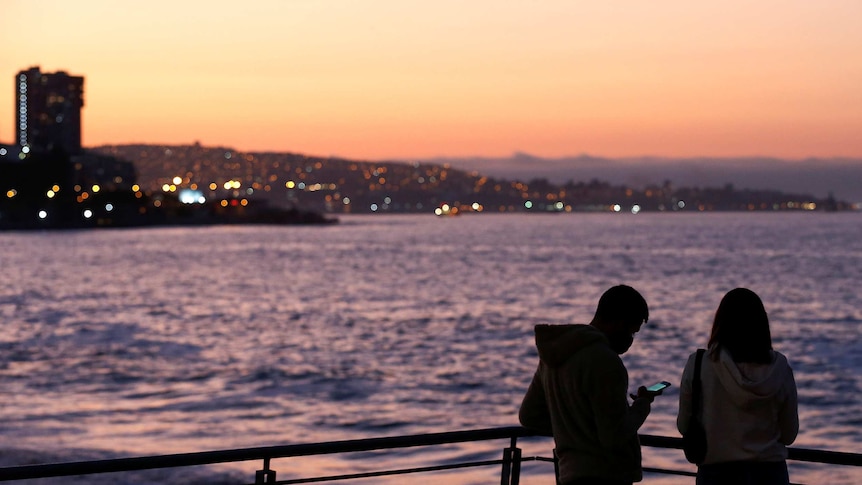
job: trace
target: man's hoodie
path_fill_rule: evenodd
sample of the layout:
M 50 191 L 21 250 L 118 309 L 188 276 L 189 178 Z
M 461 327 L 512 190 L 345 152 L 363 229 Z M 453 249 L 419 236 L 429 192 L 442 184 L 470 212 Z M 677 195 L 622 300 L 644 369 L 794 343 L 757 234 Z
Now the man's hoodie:
M 628 376 L 623 363 L 601 331 L 589 325 L 538 325 L 535 329 L 537 346 L 540 362 L 520 409 L 519 418 L 523 425 L 553 434 L 559 462 L 560 479 L 563 483 L 581 477 L 592 477 L 625 481 L 638 481 L 642 479 L 640 446 L 636 432 L 648 415 L 650 408 L 647 400 L 637 400 L 631 407 L 628 403 Z
M 786 446 L 794 441 L 798 432 L 797 392 L 793 373 L 784 355 L 774 351 L 770 364 L 736 363 L 725 350 L 710 349 L 703 357 L 701 373 L 703 400 L 702 416 L 707 435 L 708 449 L 704 464 L 732 461 L 781 461 L 787 458 Z M 694 370 L 694 354 L 691 355 L 683 372 L 680 394 L 680 406 L 677 424 L 680 431 L 685 433 L 691 411 L 691 387 Z

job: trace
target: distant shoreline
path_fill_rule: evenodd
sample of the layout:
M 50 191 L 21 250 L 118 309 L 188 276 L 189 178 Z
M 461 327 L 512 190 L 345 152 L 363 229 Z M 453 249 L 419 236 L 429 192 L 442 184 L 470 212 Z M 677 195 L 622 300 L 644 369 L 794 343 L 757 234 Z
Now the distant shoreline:
M 487 212 L 558 211 L 749 210 L 819 210 L 831 205 L 831 209 L 848 210 L 852 204 L 841 197 L 816 197 L 805 191 L 790 193 L 772 189 L 749 189 L 750 183 L 739 186 L 716 174 L 707 185 L 680 184 L 668 178 L 669 173 L 662 172 L 640 177 L 632 167 L 603 159 L 578 159 L 578 164 L 567 168 L 581 170 L 581 176 L 561 184 L 542 177 L 541 167 L 561 161 L 539 162 L 534 159 L 517 160 L 522 166 L 533 169 L 532 178 L 508 179 L 494 178 L 492 171 L 467 171 L 452 163 L 407 162 L 393 161 L 382 162 L 316 157 L 287 152 L 244 152 L 225 147 L 214 147 L 199 145 L 109 145 L 96 148 L 97 152 L 131 161 L 138 168 L 140 184 L 153 192 L 169 183 L 174 174 L 186 174 L 184 184 L 214 187 L 213 182 L 236 179 L 241 186 L 277 206 L 285 203 L 332 214 L 372 212 L 431 212 L 446 203 L 469 211 L 474 205 Z M 607 182 L 621 175 L 637 179 L 635 183 Z

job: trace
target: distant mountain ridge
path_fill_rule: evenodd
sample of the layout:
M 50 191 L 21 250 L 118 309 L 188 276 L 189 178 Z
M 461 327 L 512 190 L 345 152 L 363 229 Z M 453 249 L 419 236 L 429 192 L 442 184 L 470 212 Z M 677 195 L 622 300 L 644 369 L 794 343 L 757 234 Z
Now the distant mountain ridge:
M 731 184 L 738 188 L 757 189 L 770 189 L 798 193 L 808 193 L 824 198 L 831 193 L 837 198 L 854 202 L 862 202 L 862 159 L 842 158 L 809 158 L 801 160 L 791 160 L 767 157 L 724 158 L 712 157 L 673 158 L 651 157 L 607 158 L 585 154 L 560 158 L 543 158 L 519 152 L 507 158 L 475 157 L 457 158 L 437 158 L 422 160 L 429 163 L 446 163 L 455 168 L 478 171 L 484 175 L 522 180 L 545 179 L 552 183 L 564 183 L 569 180 L 587 180 L 596 179 L 636 186 L 670 180 L 673 184 L 683 186 L 715 187 Z

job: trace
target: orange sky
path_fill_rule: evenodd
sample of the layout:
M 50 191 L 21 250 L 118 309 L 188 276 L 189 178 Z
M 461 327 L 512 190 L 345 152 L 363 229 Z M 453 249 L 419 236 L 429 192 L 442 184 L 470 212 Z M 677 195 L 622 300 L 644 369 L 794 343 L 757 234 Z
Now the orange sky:
M 0 142 L 14 141 L 14 74 L 31 66 L 85 76 L 84 145 L 132 143 L 190 143 L 368 159 L 404 159 L 440 156 L 507 156 L 518 150 L 547 158 L 585 153 L 604 156 L 693 156 L 862 157 L 862 3 L 858 0 L 663 1 L 493 0 L 247 0 L 243 2 L 215 0 L 0 0 Z

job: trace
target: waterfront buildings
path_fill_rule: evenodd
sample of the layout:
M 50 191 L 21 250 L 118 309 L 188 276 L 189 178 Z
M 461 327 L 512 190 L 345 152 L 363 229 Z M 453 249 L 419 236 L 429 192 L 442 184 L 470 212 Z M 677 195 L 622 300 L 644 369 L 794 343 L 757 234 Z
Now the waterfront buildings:
M 16 73 L 14 81 L 16 109 L 15 141 L 14 145 L 0 145 L 0 228 L 86 227 L 138 222 L 145 213 L 142 209 L 143 195 L 136 184 L 137 173 L 132 163 L 118 158 L 85 151 L 81 147 L 82 133 L 81 110 L 84 105 L 83 94 L 84 78 L 61 71 L 48 74 L 36 66 Z
M 38 66 L 17 73 L 15 78 L 16 94 L 16 145 L 22 149 L 37 149 L 46 151 L 61 150 L 68 154 L 78 154 L 81 150 L 81 135 L 82 131 L 81 110 L 84 104 L 83 92 L 84 78 L 80 76 L 73 76 L 63 71 L 51 73 L 43 73 Z

